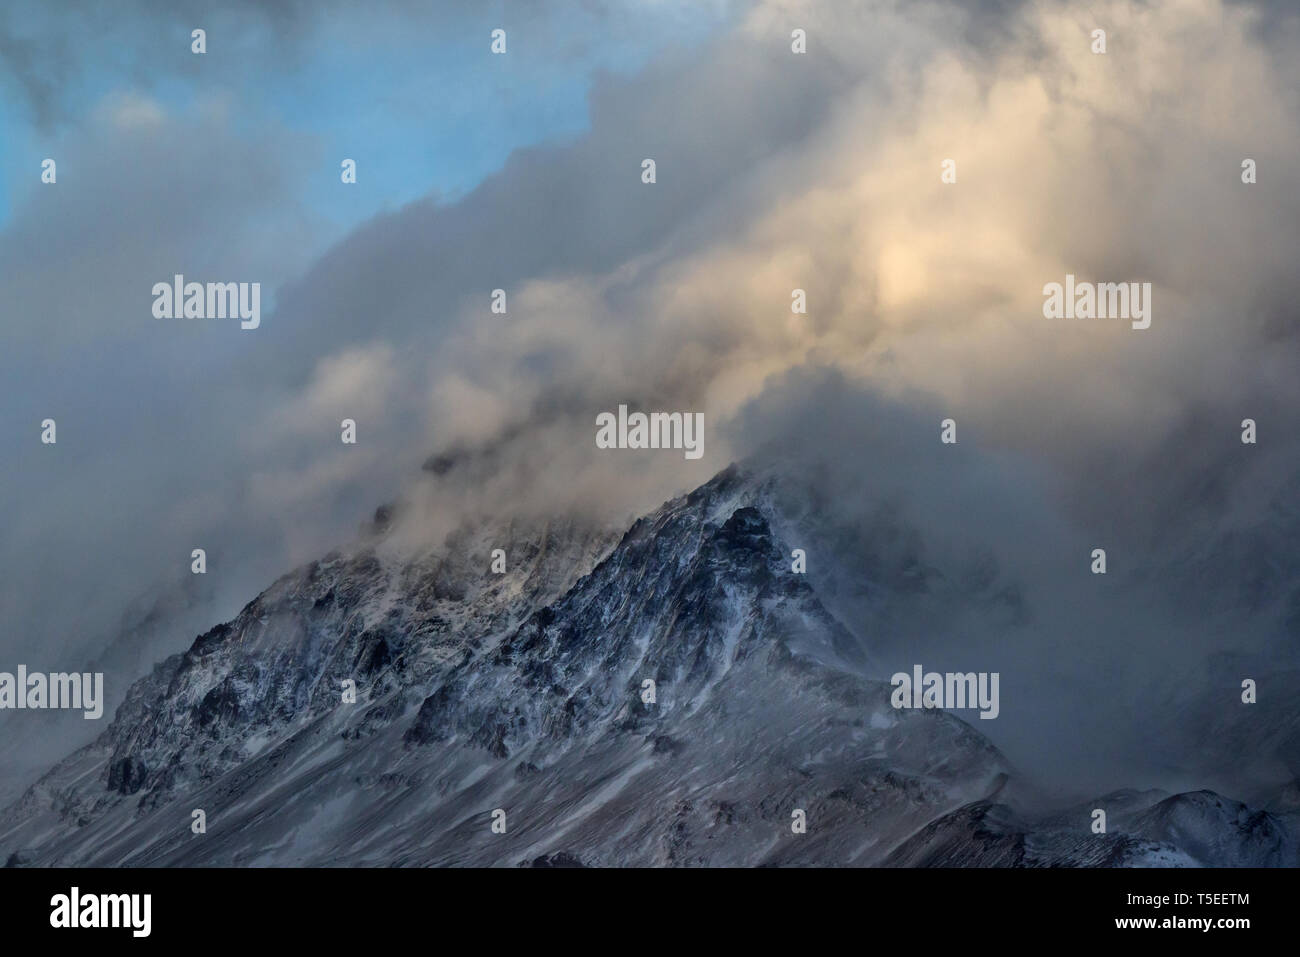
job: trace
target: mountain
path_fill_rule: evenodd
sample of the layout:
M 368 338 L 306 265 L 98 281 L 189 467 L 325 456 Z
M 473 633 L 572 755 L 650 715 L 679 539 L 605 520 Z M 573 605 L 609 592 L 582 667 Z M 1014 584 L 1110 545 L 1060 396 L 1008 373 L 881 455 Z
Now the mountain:
M 1086 818 L 1034 819 L 1017 810 L 1031 792 L 998 750 L 969 724 L 942 710 L 894 710 L 866 636 L 854 635 L 828 609 L 807 576 L 792 571 L 790 534 L 830 535 L 813 527 L 816 509 L 775 478 L 733 468 L 635 522 L 621 537 L 575 519 L 545 523 L 466 524 L 439 548 L 412 557 L 388 547 L 384 512 L 371 539 L 282 577 L 228 622 L 211 629 L 135 684 L 102 736 L 55 766 L 0 816 L 0 854 L 12 865 L 536 865 L 566 865 L 1295 864 L 1297 851 L 1286 820 L 1207 793 L 1137 801 L 1099 841 Z M 893 567 L 913 587 L 958 600 L 939 574 L 910 559 Z M 974 588 L 997 605 L 1016 602 L 982 580 Z M 490 570 L 495 548 L 505 551 L 505 572 Z M 197 810 L 206 816 L 204 834 L 190 827 Z M 356 684 L 356 704 L 344 700 L 347 680 Z M 791 828 L 802 810 L 808 832 Z
M 1280 817 L 1206 791 L 1166 796 L 1157 791 L 1135 792 L 1115 793 L 1052 818 L 1028 821 L 1007 806 L 987 800 L 971 803 L 932 822 L 897 848 L 884 863 L 890 866 L 980 866 L 1056 867 L 1065 866 L 1162 866 L 1166 867 L 1295 866 L 1300 862 L 1300 844 L 1295 840 L 1293 828 Z M 1090 829 L 1093 807 L 1107 811 L 1107 832 L 1096 834 Z

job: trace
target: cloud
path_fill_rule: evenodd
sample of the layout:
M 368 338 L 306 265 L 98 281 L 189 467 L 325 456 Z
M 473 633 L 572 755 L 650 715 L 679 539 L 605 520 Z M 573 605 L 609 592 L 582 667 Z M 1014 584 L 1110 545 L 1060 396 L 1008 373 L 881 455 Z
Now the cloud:
M 1023 707 L 998 725 L 1003 742 L 1056 783 L 1110 785 L 1157 776 L 1129 719 L 1135 708 L 1186 707 L 1206 690 L 1204 665 L 1224 648 L 1287 651 L 1277 590 L 1262 607 L 1233 604 L 1269 568 L 1298 568 L 1288 533 L 1268 521 L 1295 486 L 1300 445 L 1283 424 L 1300 382 L 1286 373 L 1294 347 L 1296 283 L 1285 252 L 1296 247 L 1295 175 L 1285 161 L 1298 144 L 1297 113 L 1277 114 L 1291 76 L 1261 51 L 1252 11 L 1207 3 L 1100 7 L 1093 15 L 1112 26 L 1110 54 L 1091 54 L 1088 22 L 1055 5 L 1034 6 L 991 48 L 969 50 L 943 24 L 905 16 L 823 31 L 834 64 L 802 73 L 770 33 L 766 8 L 697 62 L 600 91 L 592 136 L 566 153 L 522 156 L 457 210 L 414 210 L 391 230 L 453 235 L 467 262 L 493 264 L 477 284 L 521 290 L 500 338 L 482 330 L 492 320 L 474 300 L 449 322 L 478 329 L 450 351 L 461 374 L 495 386 L 527 418 L 501 425 L 486 508 L 558 509 L 578 503 L 611 521 L 625 501 L 643 503 L 688 488 L 698 477 L 671 456 L 605 457 L 589 444 L 591 414 L 625 400 L 650 408 L 706 410 L 710 467 L 757 450 L 756 436 L 798 461 L 837 461 L 858 483 L 839 481 L 826 507 L 848 527 L 867 529 L 853 497 L 896 503 L 944 573 L 975 577 L 986 553 L 1032 624 L 934 616 L 926 648 L 998 659 L 1020 678 Z M 1152 281 L 1156 300 L 1153 328 L 1137 333 L 1124 322 L 1044 320 L 1041 287 L 1070 273 L 1100 281 Z M 858 410 L 861 445 L 812 398 L 772 391 L 799 370 L 834 370 L 848 391 L 882 398 Z M 563 246 L 517 233 L 509 248 L 478 252 L 473 237 L 500 237 L 510 221 L 560 233 Z M 977 456 L 938 461 L 938 419 L 950 415 Z M 1117 579 L 1099 606 L 1087 559 L 1098 544 L 1107 547 Z M 872 447 L 871 414 L 903 415 L 910 441 Z M 1274 424 L 1267 448 L 1241 445 L 1239 421 L 1248 415 Z M 660 184 L 644 188 L 631 177 L 638 151 L 659 160 Z M 1268 186 L 1242 184 L 1239 164 L 1247 154 L 1271 172 Z M 1196 616 L 1231 609 L 1231 638 Z M 848 75 L 849 50 L 888 46 Z M 808 290 L 809 316 L 790 315 L 791 289 Z M 957 160 L 958 184 L 940 182 L 941 159 Z M 533 216 L 535 196 L 561 198 Z M 721 125 L 710 103 L 732 103 Z M 1171 660 L 1164 647 L 1176 633 L 1180 652 Z M 1231 542 L 1251 540 L 1250 561 Z M 533 462 L 525 478 L 507 464 Z M 783 416 L 779 394 L 800 413 Z M 1042 720 L 1058 712 L 1065 731 Z
M 145 96 L 120 94 L 104 98 L 77 134 L 68 134 L 58 147 L 58 183 L 28 187 L 0 238 L 0 297 L 5 303 L 1 362 L 8 412 L 0 423 L 0 438 L 14 453 L 6 468 L 5 495 L 10 504 L 0 519 L 0 560 L 7 571 L 0 586 L 12 629 L 4 652 L 84 656 L 118 621 L 125 603 L 149 587 L 188 571 L 188 553 L 201 542 L 213 550 L 244 535 L 267 551 L 263 575 L 280 565 L 264 533 L 238 523 L 247 464 L 233 468 L 241 438 L 262 418 L 267 388 L 233 392 L 225 386 L 252 344 L 236 327 L 153 318 L 151 286 L 179 272 L 200 280 L 262 280 L 270 290 L 305 265 L 305 238 L 318 223 L 312 212 L 285 196 L 284 186 L 297 175 L 296 162 L 309 161 L 312 144 L 278 128 L 262 128 L 254 141 L 235 128 L 228 104 L 218 99 L 181 118 Z M 32 441 L 45 417 L 57 421 L 58 445 L 44 447 Z M 230 587 L 256 588 L 256 582 L 235 575 Z

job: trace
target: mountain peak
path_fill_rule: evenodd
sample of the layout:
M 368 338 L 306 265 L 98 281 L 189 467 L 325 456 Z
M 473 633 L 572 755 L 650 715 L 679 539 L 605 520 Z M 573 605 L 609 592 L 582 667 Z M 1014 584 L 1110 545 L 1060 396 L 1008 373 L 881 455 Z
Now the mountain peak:
M 1183 853 L 1177 830 L 1209 813 L 1199 796 L 1168 806 L 1139 801 L 1143 834 L 1096 843 L 998 804 L 1012 769 L 977 729 L 942 711 L 896 711 L 867 646 L 824 606 L 812 579 L 792 565 L 792 541 L 809 509 L 772 477 L 733 467 L 634 522 L 621 536 L 570 521 L 465 523 L 439 549 L 404 555 L 373 539 L 282 576 L 231 620 L 208 630 L 134 686 L 103 736 L 58 764 L 6 812 L 0 852 L 15 863 L 100 865 L 397 864 L 790 864 L 1122 862 L 1148 852 Z M 1289 853 L 1277 821 L 1251 818 L 1238 808 L 1224 812 L 1263 855 Z M 196 838 L 186 824 L 191 809 L 204 808 L 210 830 Z M 492 834 L 485 822 L 495 808 L 511 820 L 506 836 Z M 493 571 L 491 553 L 498 546 L 509 556 L 503 570 Z M 794 840 L 790 820 L 800 812 L 810 826 Z

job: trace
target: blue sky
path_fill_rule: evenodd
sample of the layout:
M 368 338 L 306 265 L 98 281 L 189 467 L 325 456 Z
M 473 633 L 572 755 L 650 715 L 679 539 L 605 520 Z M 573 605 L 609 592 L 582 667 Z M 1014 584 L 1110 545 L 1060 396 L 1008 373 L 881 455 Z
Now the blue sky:
M 390 8 L 305 19 L 286 27 L 247 11 L 176 19 L 163 31 L 137 29 L 144 21 L 127 15 L 88 29 L 85 38 L 35 48 L 43 76 L 58 76 L 51 108 L 41 109 L 23 93 L 34 77 L 6 73 L 0 107 L 0 230 L 8 223 L 14 206 L 26 191 L 39 187 L 40 161 L 75 140 L 81 123 L 111 97 L 132 96 L 153 101 L 170 116 L 183 117 L 214 97 L 228 102 L 234 122 L 252 138 L 270 126 L 308 134 L 320 145 L 318 172 L 300 182 L 301 198 L 334 227 L 331 240 L 374 214 L 431 194 L 450 202 L 470 191 L 519 147 L 570 140 L 587 129 L 587 93 L 598 72 L 631 74 L 668 47 L 679 49 L 703 42 L 722 25 L 727 5 L 661 1 L 618 4 L 482 5 L 470 10 L 437 3 L 420 27 L 406 14 Z M 20 16 L 10 9 L 7 35 L 42 38 L 43 8 L 28 6 Z M 200 58 L 189 50 L 189 21 L 207 30 L 208 53 Z M 358 161 L 356 187 L 340 189 L 340 162 L 346 157 Z M 497 27 L 507 30 L 507 54 L 490 53 L 490 33 Z M 75 61 L 58 64 L 58 53 Z

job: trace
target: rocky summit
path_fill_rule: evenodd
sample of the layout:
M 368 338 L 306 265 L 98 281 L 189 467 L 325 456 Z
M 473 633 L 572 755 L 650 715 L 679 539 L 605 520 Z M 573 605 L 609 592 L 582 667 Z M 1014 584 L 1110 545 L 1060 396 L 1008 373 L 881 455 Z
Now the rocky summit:
M 1209 793 L 1112 795 L 1109 833 L 1089 833 L 1086 808 L 1053 817 L 1025 812 L 1015 769 L 973 725 L 943 710 L 897 710 L 873 659 L 871 641 L 838 621 L 807 576 L 792 572 L 789 530 L 808 517 L 772 481 L 734 468 L 635 522 L 619 537 L 574 521 L 487 527 L 468 524 L 435 551 L 398 558 L 384 548 L 383 536 L 296 570 L 135 684 L 104 734 L 51 769 L 0 817 L 0 855 L 11 865 L 294 865 L 327 866 L 986 865 L 1297 864 L 1294 822 Z M 489 573 L 488 553 L 504 542 L 505 573 Z

